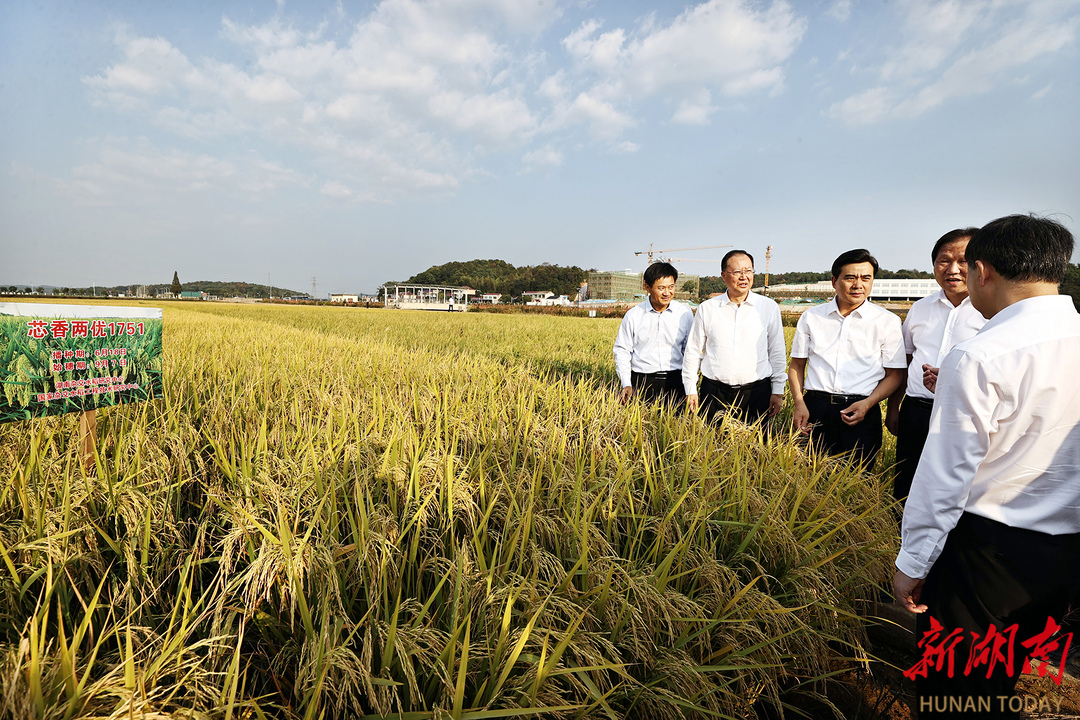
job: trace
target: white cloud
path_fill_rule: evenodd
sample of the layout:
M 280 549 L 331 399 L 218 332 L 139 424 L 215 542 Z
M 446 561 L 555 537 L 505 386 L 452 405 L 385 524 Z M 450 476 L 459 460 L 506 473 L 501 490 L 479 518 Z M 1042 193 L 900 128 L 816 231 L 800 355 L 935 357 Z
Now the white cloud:
M 635 34 L 618 28 L 596 36 L 600 23 L 587 22 L 564 39 L 564 46 L 583 66 L 600 74 L 604 81 L 617 84 L 639 96 L 668 92 L 693 92 L 704 85 L 729 95 L 739 95 L 782 87 L 782 65 L 794 52 L 807 28 L 806 20 L 797 16 L 789 4 L 779 0 L 764 8 L 739 0 L 710 0 L 687 9 L 666 26 L 659 26 L 651 16 Z
M 347 186 L 341 183 L 334 181 L 328 181 L 320 188 L 320 192 L 331 197 L 338 198 L 347 198 L 353 196 L 353 191 Z
M 72 168 L 70 179 L 56 181 L 57 188 L 81 204 L 104 205 L 142 205 L 171 202 L 181 195 L 225 195 L 244 200 L 256 200 L 281 188 L 311 185 L 311 180 L 292 169 L 250 153 L 224 158 L 207 154 L 160 148 L 144 138 L 134 140 L 118 137 L 110 137 L 89 143 L 90 160 Z
M 544 153 L 554 134 L 585 132 L 594 140 L 609 146 L 637 124 L 643 105 L 656 99 L 675 108 L 673 123 L 708 124 L 718 98 L 781 90 L 784 68 L 807 26 L 784 0 L 761 6 L 749 0 L 707 0 L 663 21 L 652 14 L 633 27 L 606 27 L 598 20 L 585 20 L 561 42 L 566 55 L 552 62 L 540 47 L 563 12 L 559 0 L 541 3 L 516 0 L 381 0 L 349 28 L 332 27 L 348 15 L 341 3 L 327 11 L 326 20 L 315 29 L 297 28 L 278 14 L 266 22 L 248 25 L 225 17 L 220 34 L 240 59 L 190 56 L 165 37 L 139 37 L 126 27 L 115 35 L 121 58 L 83 81 L 97 105 L 116 112 L 139 115 L 175 136 L 207 143 L 227 141 L 231 151 L 277 149 L 307 158 L 320 176 L 342 178 L 356 198 L 387 201 L 404 192 L 445 192 L 485 172 L 479 160 L 494 152 Z M 288 181 L 272 175 L 243 182 L 244 187 L 264 193 Z M 572 68 L 557 67 L 567 57 L 574 59 Z
M 270 104 L 292 102 L 303 97 L 284 78 L 263 75 L 253 79 L 246 92 L 247 97 L 257 102 Z
M 1070 0 L 1049 0 L 1027 3 L 1016 0 L 908 0 L 903 6 L 903 43 L 887 50 L 887 56 L 879 68 L 876 86 L 857 93 L 831 106 L 828 115 L 854 125 L 873 123 L 892 118 L 910 118 L 918 116 L 956 98 L 989 92 L 1018 80 L 1032 64 L 1061 51 L 1075 41 L 1080 20 L 1076 3 Z
M 624 141 L 613 147 L 613 152 L 620 153 L 636 153 L 641 148 L 638 144 L 628 141 Z
M 527 153 L 523 156 L 522 161 L 526 166 L 534 167 L 539 166 L 560 166 L 564 164 L 564 158 L 563 153 L 555 149 L 549 144 L 544 147 Z
M 850 97 L 831 106 L 828 114 L 851 125 L 863 125 L 877 122 L 888 116 L 894 105 L 894 97 L 892 92 L 884 87 L 876 87 Z
M 672 121 L 679 124 L 696 125 L 707 125 L 710 121 L 710 116 L 718 109 L 711 104 L 711 92 L 707 89 L 702 89 L 693 96 L 683 99 L 673 116 Z
M 1052 83 L 1047 85 L 1041 89 L 1032 94 L 1031 98 L 1035 101 L 1044 97 L 1049 93 L 1052 88 L 1053 84 Z
M 853 0 L 835 0 L 827 11 L 827 15 L 841 22 L 846 22 L 850 17 L 852 10 Z

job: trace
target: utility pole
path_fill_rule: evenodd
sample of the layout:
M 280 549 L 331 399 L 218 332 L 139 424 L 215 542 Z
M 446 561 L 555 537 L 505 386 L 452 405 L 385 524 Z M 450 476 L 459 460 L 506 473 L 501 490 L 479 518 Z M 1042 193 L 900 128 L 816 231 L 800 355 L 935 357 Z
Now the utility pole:
M 769 282 L 771 253 L 771 245 L 768 245 L 766 253 L 766 267 L 765 282 L 763 294 L 768 295 L 769 286 Z
M 272 291 L 273 289 L 271 282 L 271 272 L 272 271 L 268 270 L 268 286 L 269 300 L 272 301 L 273 297 Z
M 317 288 L 316 276 L 312 276 L 312 298 L 313 300 L 317 299 L 316 286 Z

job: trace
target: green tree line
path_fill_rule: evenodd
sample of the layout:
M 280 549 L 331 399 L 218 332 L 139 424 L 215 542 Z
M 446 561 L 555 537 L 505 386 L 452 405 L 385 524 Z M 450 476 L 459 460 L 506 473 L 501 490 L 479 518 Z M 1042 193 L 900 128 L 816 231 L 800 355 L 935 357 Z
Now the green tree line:
M 516 267 L 502 260 L 492 259 L 477 259 L 464 262 L 452 262 L 432 267 L 411 277 L 403 282 L 430 285 L 468 286 L 482 293 L 499 293 L 503 295 L 517 296 L 526 291 L 550 291 L 557 295 L 566 295 L 572 299 L 587 275 L 587 271 L 577 266 L 562 266 L 545 263 L 540 265 Z

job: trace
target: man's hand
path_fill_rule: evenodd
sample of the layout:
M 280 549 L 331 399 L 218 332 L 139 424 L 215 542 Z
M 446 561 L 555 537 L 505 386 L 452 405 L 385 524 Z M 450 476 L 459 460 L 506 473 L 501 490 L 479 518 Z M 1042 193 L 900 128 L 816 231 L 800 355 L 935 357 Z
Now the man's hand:
M 929 608 L 924 604 L 919 604 L 922 588 L 926 579 L 915 579 L 898 570 L 894 577 L 893 582 L 894 595 L 896 604 L 913 613 L 923 613 Z
M 699 406 L 699 398 L 698 394 L 690 394 L 685 397 L 687 411 L 691 413 L 696 412 Z
M 623 387 L 618 397 L 619 402 L 624 405 L 628 403 L 631 399 L 633 395 L 634 391 L 633 386 L 626 386 L 628 387 Z
M 841 411 L 841 418 L 844 423 L 850 426 L 856 425 L 863 420 L 871 405 L 869 400 L 861 400 L 853 404 Z
M 886 428 L 892 435 L 897 436 L 899 427 L 899 404 L 890 399 L 884 422 Z
M 923 374 L 923 383 L 925 387 L 932 392 L 935 392 L 939 369 L 928 364 L 922 364 Z
M 774 417 L 779 413 L 782 408 L 783 402 L 783 394 L 772 394 L 770 397 L 769 405 L 767 413 L 769 417 Z
M 803 434 L 808 434 L 810 430 L 809 415 L 809 411 L 805 403 L 801 398 L 796 401 L 793 416 L 793 422 L 796 429 Z

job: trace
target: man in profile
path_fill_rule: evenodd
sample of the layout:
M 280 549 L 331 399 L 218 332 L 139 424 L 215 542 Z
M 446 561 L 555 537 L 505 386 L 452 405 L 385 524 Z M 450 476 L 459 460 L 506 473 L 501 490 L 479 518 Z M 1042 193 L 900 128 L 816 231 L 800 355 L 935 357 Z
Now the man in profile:
M 882 444 L 881 412 L 878 403 L 893 393 L 902 382 L 905 363 L 900 319 L 894 314 L 868 301 L 879 267 L 876 259 L 864 248 L 842 253 L 833 263 L 831 273 L 835 297 L 827 303 L 807 309 L 799 319 L 792 347 L 788 376 L 794 401 L 793 423 L 800 432 L 810 434 L 812 441 L 823 451 L 832 454 L 850 453 L 864 469 L 871 469 Z
M 937 622 L 942 634 L 960 632 L 953 675 L 931 668 L 915 681 L 921 717 L 950 717 L 959 706 L 990 707 L 992 717 L 1018 717 L 1013 688 L 1028 653 L 1047 648 L 1050 636 L 1080 586 L 1080 381 L 1080 318 L 1070 297 L 1057 294 L 1075 244 L 1068 230 L 1056 222 L 1029 216 L 1010 216 L 993 221 L 973 235 L 966 249 L 970 301 L 988 321 L 976 336 L 955 346 L 941 365 L 929 432 L 905 508 L 894 586 L 897 603 L 918 615 L 917 630 L 920 639 Z M 1007 651 L 1016 653 L 1015 661 L 966 667 L 976 633 L 982 641 L 994 635 L 1012 639 Z M 955 712 L 955 717 L 972 717 L 971 713 Z
M 754 273 L 754 259 L 746 250 L 731 250 L 722 259 L 722 277 L 727 287 L 726 292 L 701 304 L 696 313 L 684 355 L 682 377 L 689 411 L 697 411 L 699 404 L 709 421 L 728 410 L 747 422 L 756 422 L 762 418 L 775 416 L 781 408 L 785 381 L 786 349 L 779 307 L 772 299 L 752 292 Z M 698 392 L 698 367 L 702 374 L 700 398 Z
M 974 336 L 986 322 L 968 298 L 966 248 L 977 228 L 951 230 L 934 244 L 932 255 L 935 279 L 941 290 L 912 304 L 903 324 L 903 335 L 908 365 L 907 380 L 889 399 L 885 423 L 890 432 L 897 437 L 894 488 L 894 498 L 903 501 L 907 496 L 928 432 L 938 370 L 941 363 L 953 346 Z
M 678 271 L 666 262 L 657 262 L 649 265 L 643 276 L 643 285 L 648 297 L 645 301 L 631 308 L 624 316 L 614 344 L 613 352 L 618 376 L 621 383 L 620 402 L 626 404 L 636 395 L 648 402 L 660 400 L 679 401 L 683 399 L 682 369 L 684 350 L 693 320 L 693 311 L 686 305 L 674 300 Z

